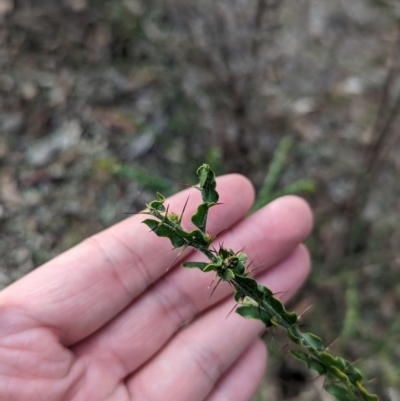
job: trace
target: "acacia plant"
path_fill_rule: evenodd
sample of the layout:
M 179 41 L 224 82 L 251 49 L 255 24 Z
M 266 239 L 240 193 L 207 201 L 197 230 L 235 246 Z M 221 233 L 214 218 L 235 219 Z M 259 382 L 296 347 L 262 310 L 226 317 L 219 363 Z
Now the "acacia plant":
M 165 197 L 157 192 L 157 199 L 147 204 L 148 212 L 154 219 L 147 219 L 143 221 L 157 236 L 169 238 L 174 247 L 184 249 L 191 247 L 201 252 L 208 258 L 210 262 L 183 262 L 183 266 L 189 268 L 197 268 L 204 272 L 214 271 L 219 282 L 226 281 L 234 288 L 234 299 L 239 305 L 235 311 L 244 318 L 261 320 L 267 328 L 279 326 L 285 330 L 289 339 L 296 346 L 290 351 L 293 356 L 307 364 L 308 368 L 313 370 L 326 377 L 325 390 L 340 401 L 378 401 L 378 397 L 368 392 L 364 387 L 362 374 L 346 359 L 333 356 L 327 349 L 320 338 L 311 333 L 302 332 L 299 327 L 299 316 L 294 312 L 288 312 L 280 300 L 275 297 L 270 289 L 260 284 L 253 278 L 249 277 L 249 271 L 246 267 L 247 255 L 241 251 L 235 252 L 231 249 L 220 246 L 218 250 L 214 249 L 211 245 L 215 238 L 206 232 L 208 210 L 218 203 L 219 195 L 216 189 L 215 175 L 208 164 L 204 164 L 196 170 L 199 177 L 199 185 L 195 187 L 201 192 L 202 200 L 191 220 L 196 229 L 187 232 L 181 225 L 183 212 L 179 215 L 171 211 L 164 205 Z

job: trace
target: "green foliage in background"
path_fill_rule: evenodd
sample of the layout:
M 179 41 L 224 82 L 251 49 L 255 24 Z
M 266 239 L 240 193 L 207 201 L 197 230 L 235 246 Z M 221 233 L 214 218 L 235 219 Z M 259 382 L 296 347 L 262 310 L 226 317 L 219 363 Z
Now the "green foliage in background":
M 101 159 L 97 161 L 97 167 L 108 172 L 112 174 L 121 176 L 133 179 L 147 189 L 154 191 L 160 191 L 165 193 L 169 195 L 177 191 L 177 187 L 166 179 L 159 176 L 153 173 L 150 173 L 146 170 L 140 168 L 136 166 L 130 166 L 123 164 L 117 162 L 116 160 L 110 158 L 108 159 Z
M 289 152 L 293 144 L 293 140 L 288 137 L 284 137 L 280 142 L 278 148 L 275 152 L 272 161 L 271 161 L 268 173 L 265 178 L 256 200 L 251 210 L 253 212 L 259 209 L 273 200 L 281 196 L 292 194 L 309 193 L 314 193 L 317 188 L 315 181 L 306 179 L 299 180 L 289 184 L 280 189 L 275 189 L 285 167 Z

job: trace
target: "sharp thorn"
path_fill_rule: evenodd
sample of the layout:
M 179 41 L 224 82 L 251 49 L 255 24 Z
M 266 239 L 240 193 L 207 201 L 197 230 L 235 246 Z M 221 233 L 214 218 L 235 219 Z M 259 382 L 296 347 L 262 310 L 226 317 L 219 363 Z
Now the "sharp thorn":
M 180 217 L 178 221 L 179 225 L 181 223 L 183 216 L 189 200 L 190 196 L 191 195 L 188 195 Z
M 234 306 L 229 312 L 226 317 L 227 319 L 229 317 L 231 313 L 235 310 L 238 304 L 237 302 Z
M 270 262 L 265 262 L 257 266 L 251 270 L 250 271 L 251 274 L 253 272 L 262 266 L 267 264 L 268 263 Z
M 312 303 L 311 305 L 310 305 L 302 312 L 297 316 L 300 318 L 307 312 L 307 311 L 313 307 Z
M 215 280 L 217 276 L 218 275 L 215 275 L 208 287 L 207 286 L 206 291 L 208 291 L 211 287 Z
M 218 286 L 222 280 L 222 278 L 220 278 L 215 286 L 211 292 L 208 299 L 209 300 L 214 293 Z
M 175 263 L 179 257 L 184 251 L 187 247 L 187 245 L 185 245 L 176 256 L 172 262 L 166 270 L 167 273 L 169 270 Z M 177 248 L 172 248 L 175 249 L 179 249 Z

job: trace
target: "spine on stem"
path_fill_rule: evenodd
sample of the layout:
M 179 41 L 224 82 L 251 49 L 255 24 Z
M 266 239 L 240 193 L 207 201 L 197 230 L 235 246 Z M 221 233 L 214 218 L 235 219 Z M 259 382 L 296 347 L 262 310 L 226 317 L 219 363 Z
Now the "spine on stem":
M 186 231 L 181 225 L 183 210 L 180 216 L 170 210 L 164 205 L 165 197 L 157 192 L 157 199 L 147 205 L 147 213 L 153 217 L 143 221 L 157 236 L 169 238 L 174 247 L 184 249 L 191 247 L 201 252 L 208 258 L 209 262 L 186 262 L 181 265 L 188 268 L 197 268 L 205 272 L 213 271 L 219 281 L 229 282 L 235 290 L 234 298 L 238 305 L 236 312 L 244 318 L 261 320 L 267 328 L 280 326 L 285 330 L 291 342 L 295 344 L 295 348 L 290 351 L 293 356 L 307 364 L 308 368 L 313 370 L 326 377 L 325 390 L 340 401 L 378 401 L 378 397 L 365 389 L 363 375 L 346 359 L 332 355 L 323 344 L 321 339 L 312 333 L 302 332 L 299 328 L 299 316 L 294 312 L 288 312 L 282 302 L 274 296 L 271 290 L 260 284 L 253 278 L 249 277 L 249 271 L 246 267 L 247 255 L 241 251 L 235 252 L 231 249 L 220 246 L 217 250 L 211 247 L 214 238 L 206 232 L 207 217 L 209 209 L 218 203 L 219 195 L 216 189 L 215 174 L 206 163 L 198 168 L 199 185 L 195 186 L 201 193 L 202 200 L 191 220 L 196 228 L 191 231 Z

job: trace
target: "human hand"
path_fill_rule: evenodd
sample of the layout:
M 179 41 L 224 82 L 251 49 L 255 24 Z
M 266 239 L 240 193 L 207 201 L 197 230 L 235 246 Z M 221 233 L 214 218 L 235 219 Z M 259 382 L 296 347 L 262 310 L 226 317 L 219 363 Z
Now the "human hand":
M 29 274 L 0 293 L 0 400 L 15 401 L 123 401 L 132 400 L 217 401 L 230 400 L 241 401 L 250 400 L 263 376 L 266 360 L 266 350 L 258 335 L 264 329 L 259 321 L 247 321 L 234 314 L 225 318 L 234 305 L 229 285 L 221 284 L 209 301 L 206 290 L 213 277 L 199 271 L 177 268 L 166 269 L 173 261 L 178 251 L 171 251 L 170 242 L 148 233 L 148 227 L 141 223 L 143 216 L 136 215 L 90 238 Z M 300 243 L 309 233 L 312 222 L 311 212 L 305 202 L 294 196 L 285 197 L 273 202 L 255 214 L 241 220 L 253 201 L 253 191 L 249 182 L 239 175 L 228 175 L 217 179 L 221 205 L 210 210 L 207 229 L 214 235 L 224 229 L 218 241 L 235 250 L 244 248 L 254 266 L 264 264 L 256 271 L 259 281 L 288 299 L 302 284 L 309 270 L 308 253 Z M 167 201 L 172 211 L 181 210 L 190 192 L 191 198 L 185 216 L 193 215 L 199 195 L 197 190 L 189 189 L 174 196 Z M 187 260 L 200 260 L 198 255 L 184 253 Z

